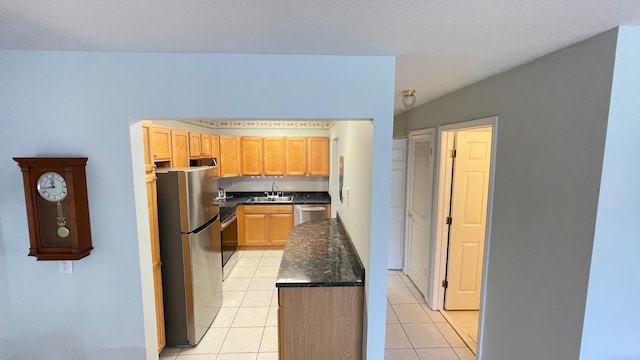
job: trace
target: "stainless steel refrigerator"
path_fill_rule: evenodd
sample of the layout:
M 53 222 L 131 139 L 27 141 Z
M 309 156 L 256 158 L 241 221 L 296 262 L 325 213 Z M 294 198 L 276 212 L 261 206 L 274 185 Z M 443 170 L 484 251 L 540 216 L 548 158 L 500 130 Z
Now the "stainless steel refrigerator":
M 166 346 L 196 346 L 208 329 L 220 309 L 222 302 L 222 278 L 219 206 L 215 200 L 217 192 L 216 168 L 211 166 L 190 168 L 157 169 L 158 213 L 160 246 L 162 266 L 162 279 L 165 315 Z

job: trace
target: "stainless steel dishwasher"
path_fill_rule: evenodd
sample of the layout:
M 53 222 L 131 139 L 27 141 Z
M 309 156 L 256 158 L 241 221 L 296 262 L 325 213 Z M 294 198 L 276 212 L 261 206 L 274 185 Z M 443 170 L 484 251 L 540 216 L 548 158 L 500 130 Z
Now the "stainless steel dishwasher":
M 305 222 L 326 219 L 327 217 L 327 206 L 322 204 L 307 204 L 303 205 L 294 205 L 293 209 L 294 211 L 294 226 Z

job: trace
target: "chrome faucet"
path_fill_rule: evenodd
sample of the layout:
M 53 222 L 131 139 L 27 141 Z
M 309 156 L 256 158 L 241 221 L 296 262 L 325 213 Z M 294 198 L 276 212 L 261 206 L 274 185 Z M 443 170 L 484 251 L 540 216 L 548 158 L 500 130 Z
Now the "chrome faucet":
M 272 184 L 271 196 L 277 196 L 277 191 L 278 187 L 276 183 L 275 182 L 273 183 Z

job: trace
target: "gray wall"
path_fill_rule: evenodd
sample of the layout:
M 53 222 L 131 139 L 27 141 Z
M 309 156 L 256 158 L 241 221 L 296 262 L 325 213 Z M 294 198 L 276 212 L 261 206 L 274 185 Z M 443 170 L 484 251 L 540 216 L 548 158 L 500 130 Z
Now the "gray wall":
M 461 90 L 396 116 L 394 136 L 404 136 L 411 130 L 481 118 L 495 115 L 499 117 L 497 131 L 494 204 L 487 259 L 489 263 L 484 306 L 484 336 L 480 343 L 481 359 L 500 360 L 578 359 L 579 355 L 602 163 L 617 35 L 617 30 L 612 30 Z

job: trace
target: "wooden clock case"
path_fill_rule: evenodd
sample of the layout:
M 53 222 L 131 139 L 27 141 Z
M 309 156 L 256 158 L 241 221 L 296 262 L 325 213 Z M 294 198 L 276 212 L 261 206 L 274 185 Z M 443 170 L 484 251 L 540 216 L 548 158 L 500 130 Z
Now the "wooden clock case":
M 89 255 L 92 248 L 85 167 L 88 159 L 83 157 L 35 157 L 31 158 L 13 158 L 19 165 L 23 174 L 24 190 L 30 238 L 30 245 L 29 256 L 34 256 L 39 260 L 77 260 Z M 67 190 L 67 197 L 56 203 L 46 200 L 38 193 L 37 184 L 39 177 L 48 172 L 54 172 L 62 176 L 66 182 Z M 69 228 L 68 236 L 64 237 L 59 236 L 56 231 L 60 227 L 56 223 L 56 218 L 59 214 L 60 205 L 66 222 L 65 227 Z

